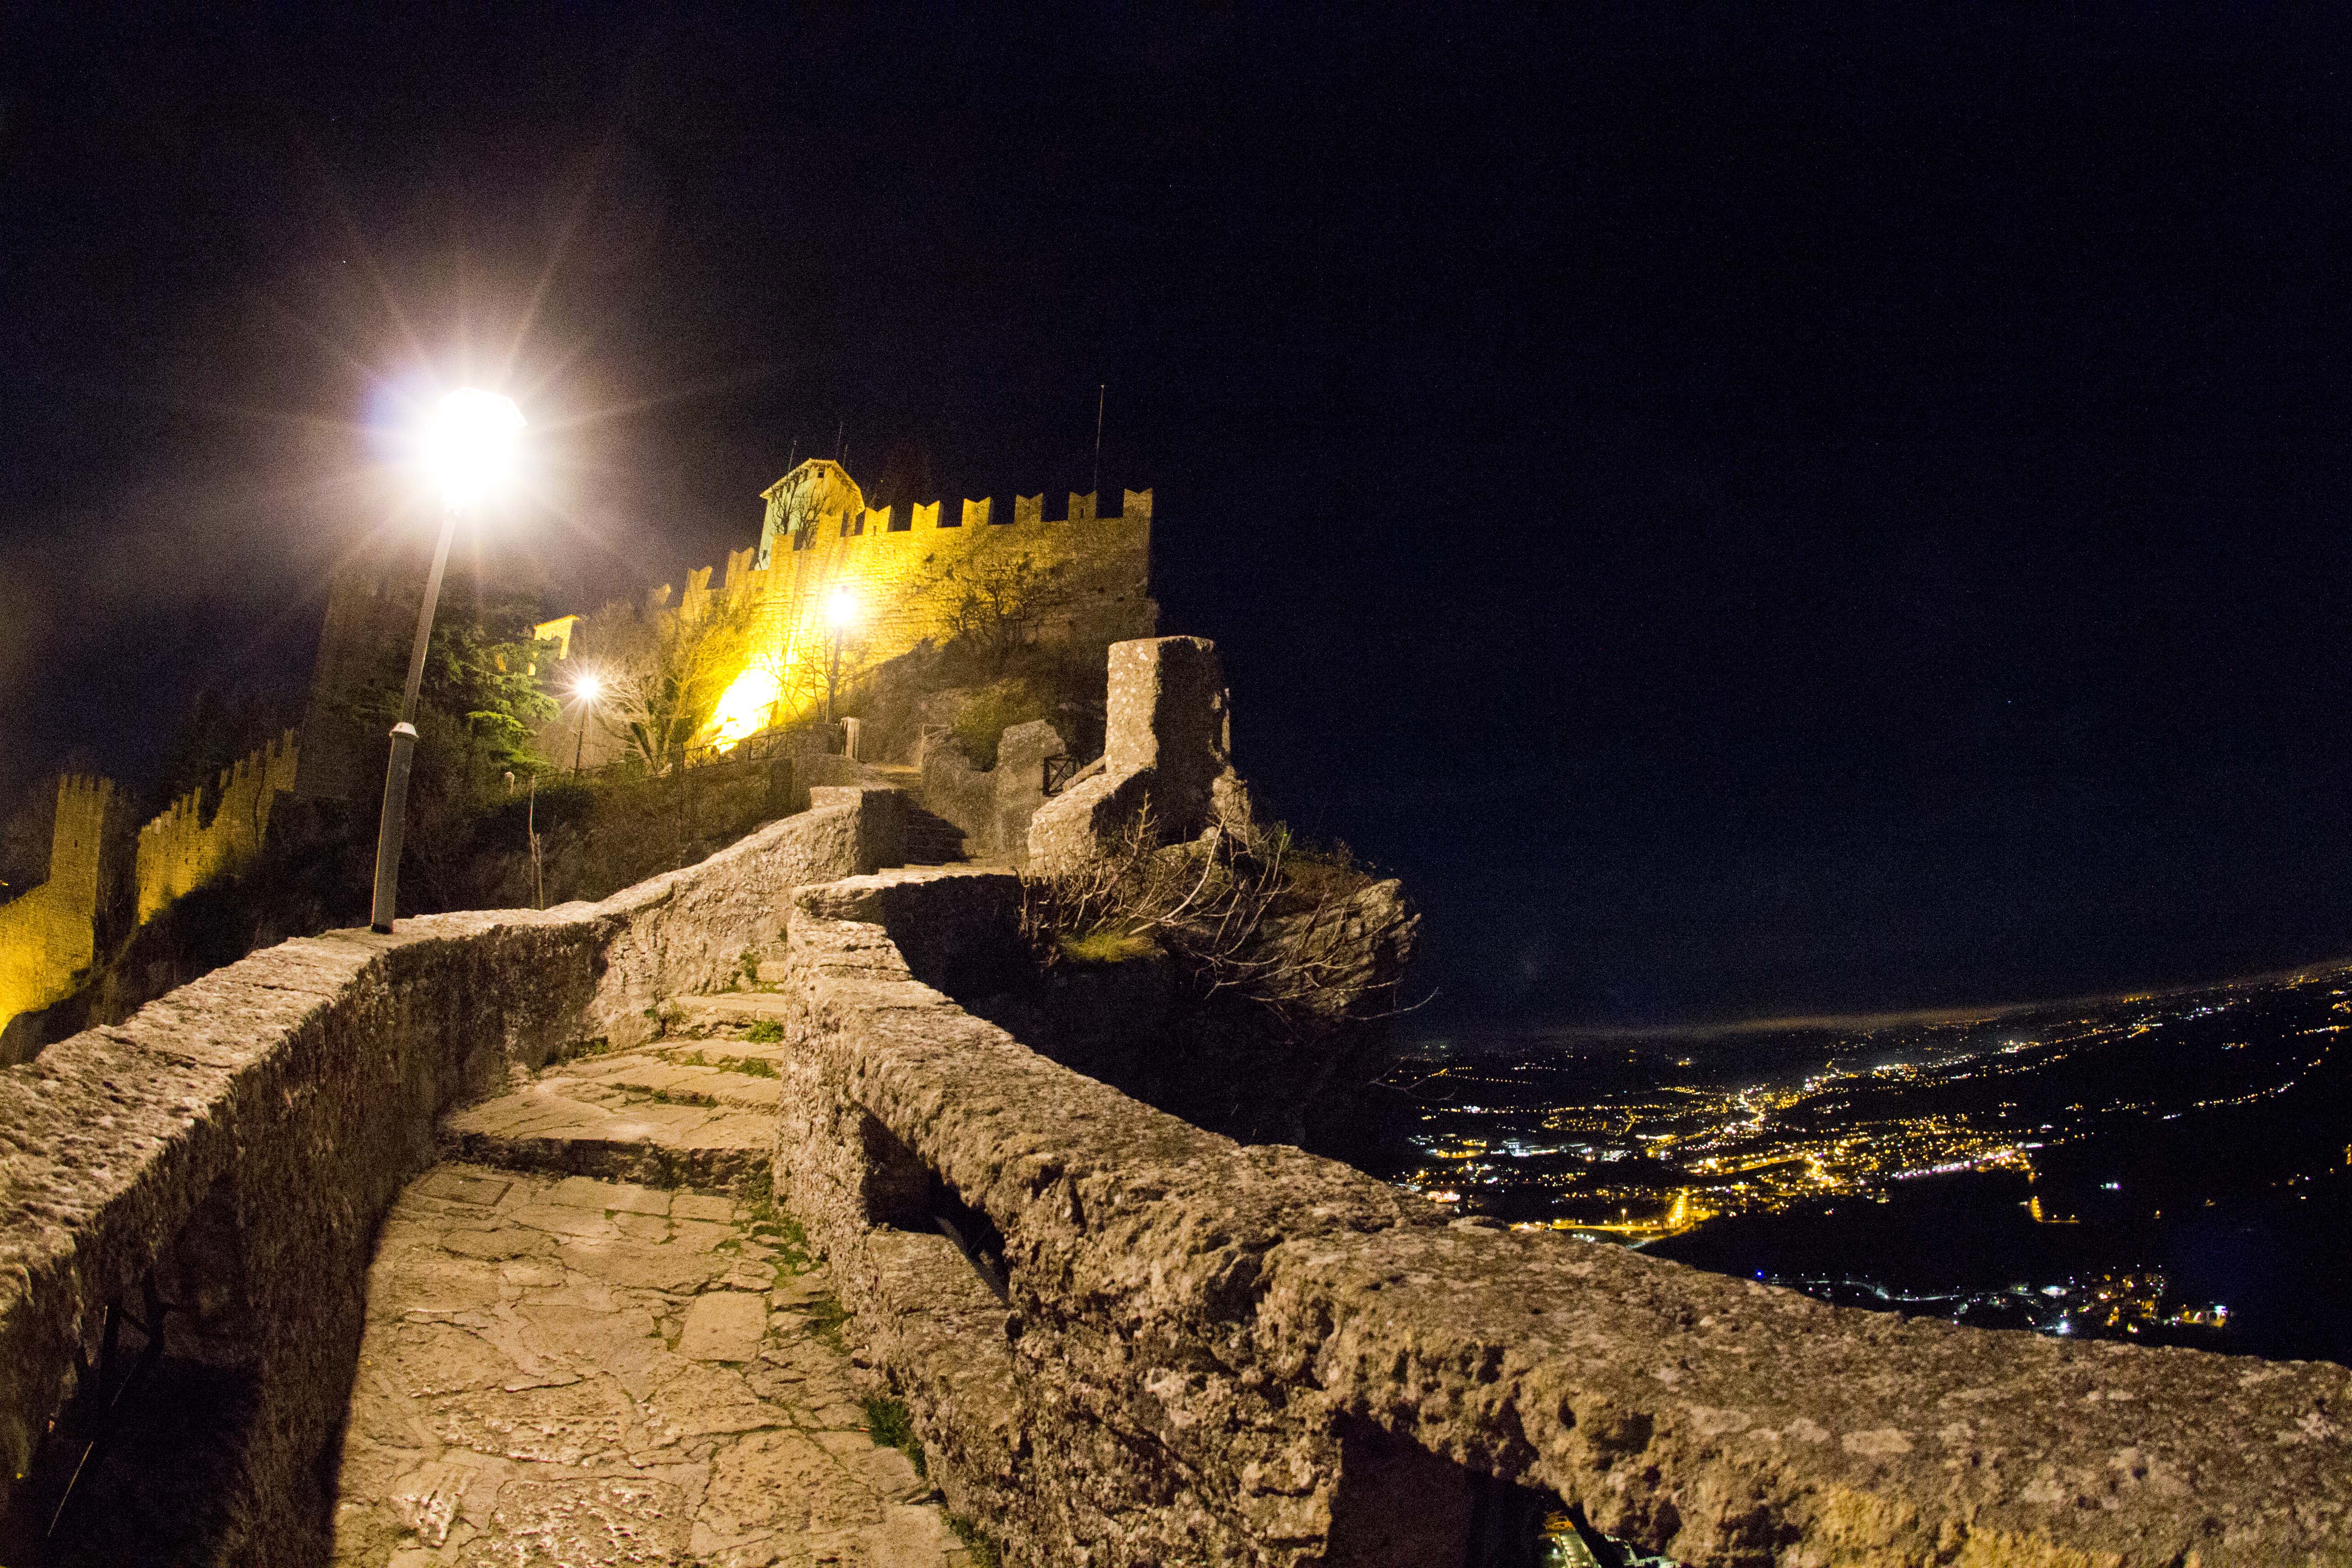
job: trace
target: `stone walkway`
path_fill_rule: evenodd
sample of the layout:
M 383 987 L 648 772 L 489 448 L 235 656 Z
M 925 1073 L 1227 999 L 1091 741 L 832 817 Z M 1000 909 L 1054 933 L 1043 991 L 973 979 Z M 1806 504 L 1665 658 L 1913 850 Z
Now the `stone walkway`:
M 338 1568 L 530 1568 L 647 1564 L 697 1568 L 839 1563 L 854 1568 L 971 1568 L 973 1562 L 908 1458 L 870 1435 L 834 1299 L 791 1223 L 761 1198 L 775 1124 L 774 1047 L 723 1036 L 567 1063 L 519 1091 L 450 1119 L 455 1145 L 499 1163 L 444 1163 L 410 1185 L 385 1223 L 370 1280 L 368 1320 L 343 1452 L 336 1556 Z M 748 994 L 696 1009 L 695 1026 L 740 1035 L 766 998 Z M 701 1190 L 627 1184 L 564 1171 L 695 1171 Z

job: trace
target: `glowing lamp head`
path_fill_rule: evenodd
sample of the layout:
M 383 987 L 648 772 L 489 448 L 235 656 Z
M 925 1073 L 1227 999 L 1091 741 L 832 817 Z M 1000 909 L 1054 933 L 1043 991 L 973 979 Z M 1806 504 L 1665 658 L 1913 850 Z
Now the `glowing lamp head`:
M 517 405 L 508 397 L 471 388 L 462 388 L 445 395 L 434 410 L 425 436 L 425 458 L 447 504 L 459 509 L 478 503 L 504 481 L 512 468 L 517 439 L 526 422 Z
M 855 623 L 857 617 L 857 603 L 856 597 L 847 587 L 836 587 L 826 600 L 825 612 L 828 622 L 835 631 L 845 630 Z
M 578 700 L 593 706 L 600 698 L 602 688 L 601 679 L 593 674 L 584 674 L 574 684 L 573 692 Z

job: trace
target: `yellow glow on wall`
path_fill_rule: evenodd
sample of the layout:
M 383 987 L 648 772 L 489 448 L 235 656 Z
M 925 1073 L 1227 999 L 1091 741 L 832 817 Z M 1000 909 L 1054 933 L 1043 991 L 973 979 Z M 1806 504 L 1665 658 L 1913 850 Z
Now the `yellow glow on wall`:
M 298 732 L 289 730 L 275 742 L 242 759 L 220 777 L 220 801 L 209 824 L 202 820 L 197 791 L 183 796 L 140 830 L 136 858 L 137 918 L 142 925 L 180 896 L 245 863 L 260 851 L 277 795 L 291 791 L 299 763 Z
M 47 879 L 0 908 L 0 1029 L 18 1013 L 37 1011 L 71 994 L 95 957 L 93 919 L 98 902 L 102 840 L 107 815 L 115 804 L 115 786 L 106 780 L 67 776 L 59 781 Z
M 1124 491 L 1118 514 L 1100 515 L 1094 496 L 1071 493 L 1066 519 L 1045 519 L 1042 496 L 1016 497 L 1012 522 L 998 521 L 990 501 L 965 500 L 952 515 L 940 502 L 868 510 L 855 481 L 834 463 L 812 459 L 763 492 L 767 511 L 759 545 L 729 554 L 723 581 L 714 587 L 709 569 L 690 574 L 677 613 L 698 616 L 713 599 L 748 597 L 754 605 L 743 654 L 744 668 L 727 688 L 702 742 L 729 746 L 772 724 L 788 724 L 823 710 L 835 637 L 844 637 L 843 682 L 926 641 L 942 642 L 954 634 L 953 610 L 973 574 L 1006 570 L 1017 560 L 1036 571 L 1065 570 L 1086 585 L 1061 607 L 1066 624 L 1082 616 L 1108 639 L 1152 634 L 1155 612 L 1147 596 L 1152 499 L 1151 491 Z M 1045 635 L 1069 631 L 1066 624 L 1038 628 Z
M 767 728 L 784 689 L 773 667 L 762 662 L 746 668 L 728 688 L 714 710 L 712 743 L 726 749 Z

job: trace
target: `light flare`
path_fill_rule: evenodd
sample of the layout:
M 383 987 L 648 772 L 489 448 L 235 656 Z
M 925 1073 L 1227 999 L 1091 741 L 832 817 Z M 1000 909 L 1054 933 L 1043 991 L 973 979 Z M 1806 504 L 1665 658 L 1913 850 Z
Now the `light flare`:
M 425 436 L 425 458 L 447 504 L 460 510 L 479 502 L 509 479 L 513 468 L 517 439 L 526 422 L 511 398 L 473 388 L 461 388 L 446 394 L 435 407 Z
M 783 694 L 782 683 L 774 668 L 765 663 L 755 663 L 738 676 L 722 695 L 713 712 L 713 743 L 724 751 L 769 727 L 774 709 Z

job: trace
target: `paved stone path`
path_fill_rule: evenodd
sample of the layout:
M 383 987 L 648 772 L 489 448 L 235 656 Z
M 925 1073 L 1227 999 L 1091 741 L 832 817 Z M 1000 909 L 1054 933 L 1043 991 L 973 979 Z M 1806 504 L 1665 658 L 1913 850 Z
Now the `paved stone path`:
M 533 1568 L 645 1564 L 721 1568 L 837 1563 L 852 1568 L 971 1568 L 972 1562 L 908 1457 L 873 1440 L 824 1272 L 802 1252 L 796 1226 L 759 1197 L 775 1128 L 774 1047 L 721 1036 L 567 1063 L 519 1091 L 450 1119 L 457 1146 L 499 1163 L 446 1163 L 409 1186 L 386 1221 L 370 1278 L 368 1319 L 344 1447 L 335 1563 L 341 1568 Z M 631 1161 L 646 1169 L 705 1169 L 736 1190 L 675 1190 L 562 1173 Z M 696 1012 L 695 1026 L 740 1035 L 765 999 L 754 992 Z

